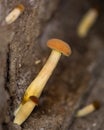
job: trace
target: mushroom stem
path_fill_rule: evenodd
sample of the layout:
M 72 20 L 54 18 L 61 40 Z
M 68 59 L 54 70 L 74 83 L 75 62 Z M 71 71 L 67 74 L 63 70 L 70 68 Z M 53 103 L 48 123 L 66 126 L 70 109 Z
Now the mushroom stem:
M 31 105 L 29 98 L 29 97 L 35 95 L 33 96 L 40 97 L 41 94 L 43 89 L 44 89 L 45 85 L 47 82 L 52 73 L 58 62 L 61 56 L 61 53 L 55 50 L 52 50 L 52 51 L 46 63 L 36 78 L 36 80 L 35 78 L 27 89 L 25 93 L 23 98 L 23 102 L 27 102 L 24 104 L 21 103 L 20 105 L 14 113 L 15 117 L 16 116 L 14 120 L 14 123 L 18 124 L 19 125 L 20 125 L 25 121 L 32 111 L 36 105 L 37 104 L 32 103 Z M 26 107 L 26 111 L 23 112 L 21 111 L 25 110 Z M 27 106 L 30 105 L 31 107 L 31 108 Z M 28 101 L 29 99 L 29 103 Z M 32 105 L 33 104 L 35 105 Z
M 95 22 L 98 16 L 98 11 L 95 9 L 90 9 L 84 16 L 79 24 L 77 31 L 78 36 L 83 38 L 87 36 L 86 35 L 88 34 L 88 32 L 92 26 Z
M 15 118 L 13 122 L 19 125 L 21 125 L 27 118 L 33 110 L 34 108 L 37 104 L 36 105 L 33 101 L 29 100 L 18 110 L 18 111 Z M 25 118 L 24 119 L 24 117 L 25 117 Z
M 86 106 L 77 112 L 76 117 L 82 117 L 87 115 L 100 108 L 100 103 L 97 101 L 92 102 L 94 103 L 87 105 L 89 106 Z
M 93 104 L 91 104 L 82 109 L 77 112 L 76 117 L 82 117 L 88 115 L 88 114 L 93 112 L 95 110 L 95 106 L 94 108 Z
M 52 50 L 52 51 L 47 61 L 42 69 L 35 79 L 34 79 L 30 85 L 27 89 L 24 95 L 24 99 L 22 99 L 26 101 L 30 98 L 29 97 L 33 95 L 37 97 L 40 97 L 42 91 L 44 87 L 52 73 L 56 66 L 61 56 L 61 53 L 55 50 Z
M 20 15 L 20 13 L 21 15 L 25 8 L 24 5 L 20 4 L 15 8 L 6 16 L 5 21 L 7 24 L 10 24 L 14 22 Z

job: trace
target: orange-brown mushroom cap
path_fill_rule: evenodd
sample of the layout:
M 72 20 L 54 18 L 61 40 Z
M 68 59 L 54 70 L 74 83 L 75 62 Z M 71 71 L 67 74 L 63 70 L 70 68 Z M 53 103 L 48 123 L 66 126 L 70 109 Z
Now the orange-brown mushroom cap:
M 69 56 L 71 53 L 71 49 L 69 45 L 65 42 L 61 40 L 57 39 L 50 39 L 49 41 L 48 39 L 47 45 L 48 47 L 55 50 L 61 52 L 59 53 L 63 53 L 65 56 Z
M 24 5 L 20 4 L 15 8 L 17 8 L 22 12 L 23 12 L 25 8 Z

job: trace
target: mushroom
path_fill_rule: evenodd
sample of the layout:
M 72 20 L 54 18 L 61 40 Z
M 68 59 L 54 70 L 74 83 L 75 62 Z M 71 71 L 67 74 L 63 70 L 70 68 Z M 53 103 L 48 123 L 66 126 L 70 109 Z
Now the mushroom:
M 100 108 L 100 103 L 97 101 L 95 101 L 91 104 L 90 104 L 87 106 L 83 108 L 77 112 L 76 117 L 82 117 L 87 115 Z
M 68 56 L 71 54 L 71 49 L 69 45 L 63 41 L 58 39 L 52 39 L 47 42 L 47 46 L 52 49 L 52 51 L 47 61 L 44 66 L 35 79 L 34 79 L 25 92 L 22 102 L 18 108 L 15 112 L 15 116 L 14 123 L 18 124 L 19 125 L 20 125 L 25 121 L 32 111 L 37 104 L 36 101 L 31 100 L 34 98 L 31 99 L 31 97 L 35 97 L 35 100 L 37 97 L 37 100 L 40 96 L 49 78 L 52 74 L 52 73 L 56 66 L 61 56 L 61 54 L 65 54 L 63 55 Z
M 5 20 L 6 24 L 10 24 L 14 22 L 20 15 L 24 10 L 25 6 L 24 8 L 24 5 L 20 4 L 12 10 L 6 17 Z
M 98 16 L 98 11 L 95 9 L 93 8 L 89 10 L 84 16 L 79 24 L 77 31 L 78 36 L 83 38 L 84 37 L 87 35 L 89 30 L 95 22 Z

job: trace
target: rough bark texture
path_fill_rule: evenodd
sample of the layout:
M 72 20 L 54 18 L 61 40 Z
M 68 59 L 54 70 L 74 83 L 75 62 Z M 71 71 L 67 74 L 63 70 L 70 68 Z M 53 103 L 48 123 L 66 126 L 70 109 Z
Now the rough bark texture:
M 40 0 L 18 0 L 20 1 L 12 0 L 5 1 L 2 3 L 0 3 L 0 8 L 2 11 L 0 14 L 0 19 L 1 25 L 0 32 L 0 64 L 1 65 L 0 72 L 0 111 L 0 119 L 1 127 L 0 129 L 19 130 L 67 130 L 70 126 L 74 118 L 75 111 L 84 100 L 87 95 L 93 87 L 96 79 L 97 80 L 103 69 L 104 68 L 99 66 L 103 63 L 103 40 L 102 36 L 103 30 L 100 34 L 99 30 L 101 30 L 101 23 L 103 23 L 102 12 L 98 21 L 95 25 L 91 30 L 86 38 L 82 39 L 78 38 L 76 31 L 79 22 L 84 13 L 93 5 L 93 2 L 80 0 L 80 2 L 76 0 L 44 0 L 46 1 Z M 39 106 L 36 108 L 34 110 L 30 116 L 22 126 L 19 126 L 12 123 L 13 119 L 13 113 L 16 108 L 21 101 L 21 99 L 27 87 L 36 76 L 44 64 L 49 54 L 49 49 L 45 46 L 48 39 L 53 37 L 58 38 L 64 40 L 70 44 L 72 48 L 72 54 L 69 58 L 63 57 L 60 61 L 54 73 L 47 84 L 40 98 Z M 25 8 L 24 12 L 15 22 L 10 25 L 5 25 L 4 20 L 5 16 L 19 3 L 24 4 Z M 76 129 L 73 123 L 72 130 Z M 40 60 L 39 64 L 36 63 Z M 77 121 L 74 123 L 77 124 Z
M 99 110 L 92 113 L 87 116 L 83 117 L 84 118 L 79 118 L 75 119 L 70 127 L 70 130 L 84 130 L 82 129 L 91 130 L 102 130 L 104 129 L 104 125 L 102 124 L 104 124 L 103 120 L 104 116 L 104 97 L 103 99 L 104 93 L 104 85 L 103 87 L 104 81 L 104 66 L 103 68 L 104 64 L 104 54 L 100 54 L 103 56 L 101 56 L 102 58 L 100 60 L 97 71 L 98 71 L 96 77 L 95 82 L 94 82 L 92 91 L 90 91 L 90 92 L 87 99 L 83 101 L 83 105 L 82 106 L 89 104 L 95 100 L 98 100 L 100 102 L 101 106 L 101 108 Z M 98 73 L 100 69 L 101 72 L 98 75 Z

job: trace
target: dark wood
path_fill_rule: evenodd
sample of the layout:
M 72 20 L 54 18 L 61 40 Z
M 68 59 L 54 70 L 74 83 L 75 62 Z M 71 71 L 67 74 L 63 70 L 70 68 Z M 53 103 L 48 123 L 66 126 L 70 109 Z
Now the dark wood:
M 7 94 L 8 96 L 6 89 L 7 74 L 7 59 L 8 55 L 7 57 L 8 50 L 8 46 L 6 38 L 8 38 L 8 36 L 6 28 L 4 28 L 0 27 L 0 130 L 2 129 L 1 126 L 2 128 L 1 124 L 5 121 L 6 114 L 8 113 L 6 113 L 7 109 Z

